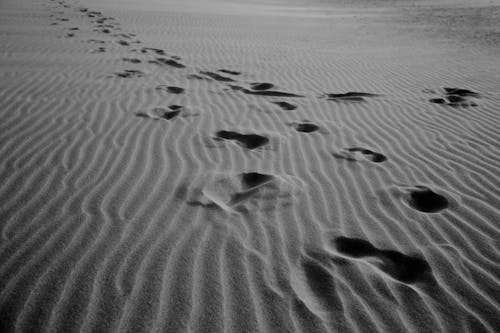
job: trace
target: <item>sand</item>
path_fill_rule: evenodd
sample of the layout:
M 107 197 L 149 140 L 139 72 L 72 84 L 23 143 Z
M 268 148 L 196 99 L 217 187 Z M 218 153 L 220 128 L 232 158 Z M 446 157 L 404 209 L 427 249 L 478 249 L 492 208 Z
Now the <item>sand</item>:
M 1 0 L 0 9 L 0 332 L 498 332 L 500 328 L 500 59 L 500 6 L 489 0 L 385 1 L 137 0 Z

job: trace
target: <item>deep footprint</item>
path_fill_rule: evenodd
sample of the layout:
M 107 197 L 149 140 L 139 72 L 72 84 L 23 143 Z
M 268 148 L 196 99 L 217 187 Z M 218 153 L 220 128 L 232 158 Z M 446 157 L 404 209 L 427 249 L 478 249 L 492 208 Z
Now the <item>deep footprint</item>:
M 263 91 L 268 90 L 274 87 L 274 85 L 270 83 L 252 83 L 251 85 L 251 89 L 254 90 L 259 91 Z
M 183 88 L 174 86 L 160 85 L 161 86 L 157 86 L 156 89 L 157 90 L 167 91 L 168 93 L 177 94 L 181 94 L 186 90 Z
M 132 58 L 122 58 L 122 61 L 133 63 L 135 64 L 140 63 L 141 63 L 141 60 L 140 59 Z
M 224 69 L 220 69 L 217 71 L 224 73 L 232 75 L 240 75 L 241 73 L 241 72 L 229 70 Z
M 457 88 L 443 88 L 445 91 L 447 95 L 457 95 L 463 97 L 479 97 L 480 95 L 479 93 L 471 91 L 472 90 Z
M 346 92 L 348 93 L 343 93 L 339 94 L 335 93 L 326 94 L 327 99 L 331 101 L 348 102 L 364 102 L 366 97 L 375 97 L 379 96 L 378 94 L 359 92 Z
M 264 96 L 285 97 L 304 97 L 303 95 L 299 95 L 297 94 L 284 92 L 268 90 L 252 90 L 244 88 L 239 86 L 231 85 L 230 87 L 231 89 L 236 91 L 240 91 L 246 94 L 253 95 Z
M 151 60 L 147 62 L 158 65 L 166 65 L 177 68 L 185 68 L 186 66 L 176 61 L 177 60 L 162 58 L 156 58 L 155 60 Z
M 272 102 L 272 103 L 277 105 L 283 109 L 289 111 L 294 110 L 298 107 L 297 106 L 287 102 L 281 101 L 277 102 Z
M 151 52 L 155 53 L 159 55 L 166 55 L 166 52 L 164 50 L 156 48 L 145 47 L 141 49 L 140 52 L 145 54 Z
M 295 123 L 293 126 L 295 129 L 296 130 L 300 132 L 309 133 L 314 132 L 319 130 L 319 126 L 312 123 Z
M 243 185 L 245 189 L 249 189 L 257 187 L 266 183 L 270 181 L 274 178 L 272 175 L 264 174 L 256 172 L 249 172 L 247 173 L 243 173 L 239 176 L 241 176 L 242 184 Z
M 426 186 L 417 186 L 409 192 L 407 199 L 408 204 L 413 208 L 419 211 L 427 213 L 435 213 L 447 208 L 449 205 L 449 201 L 443 196 L 434 192 Z
M 250 150 L 258 148 L 269 143 L 269 139 L 267 137 L 255 134 L 241 134 L 236 132 L 223 130 L 216 133 L 215 139 L 220 140 L 220 139 L 237 141 L 238 144 L 243 147 Z
M 357 238 L 350 238 L 341 236 L 335 239 L 334 243 L 338 252 L 349 257 L 358 258 L 373 257 L 378 260 L 372 263 L 381 270 L 396 280 L 409 284 L 421 281 L 431 273 L 431 267 L 425 259 L 415 256 L 406 255 L 398 251 L 390 250 L 378 249 L 369 242 L 365 240 Z
M 145 75 L 144 72 L 137 70 L 126 70 L 123 72 L 118 72 L 114 74 L 117 76 L 123 78 L 144 77 L 143 76 Z
M 217 81 L 224 82 L 232 82 L 235 81 L 231 78 L 223 76 L 213 72 L 205 71 L 200 71 L 200 74 L 207 76 Z

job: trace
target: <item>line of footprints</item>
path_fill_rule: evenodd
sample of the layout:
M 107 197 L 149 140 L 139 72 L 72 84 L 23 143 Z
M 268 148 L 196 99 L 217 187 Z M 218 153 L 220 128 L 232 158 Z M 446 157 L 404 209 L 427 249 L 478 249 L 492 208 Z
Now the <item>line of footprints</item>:
M 68 25 L 70 21 L 65 15 L 63 8 L 74 9 L 93 23 L 93 31 L 102 37 L 87 40 L 88 43 L 100 45 L 91 53 L 102 53 L 107 51 L 107 45 L 113 43 L 122 47 L 128 47 L 130 52 L 143 57 L 123 57 L 121 61 L 131 64 L 147 64 L 174 69 L 186 68 L 179 56 L 169 54 L 163 49 L 151 47 L 134 47 L 142 43 L 135 34 L 123 32 L 116 18 L 105 16 L 100 12 L 80 7 L 73 7 L 65 0 L 50 0 L 55 4 L 51 25 Z M 430 272 L 430 267 L 424 259 L 403 254 L 396 251 L 377 249 L 366 240 L 343 237 L 337 237 L 334 242 L 338 252 L 345 256 L 357 259 L 367 257 L 378 258 L 378 266 L 383 271 L 400 282 L 411 283 L 419 281 L 422 276 Z M 186 79 L 215 81 L 225 85 L 225 90 L 248 95 L 273 97 L 277 99 L 270 102 L 285 111 L 294 111 L 298 106 L 281 98 L 304 98 L 306 95 L 278 90 L 274 84 L 266 82 L 239 83 L 238 77 L 242 72 L 228 69 L 219 69 L 214 71 L 201 71 L 187 75 Z M 402 196 L 404 201 L 409 207 L 424 213 L 437 213 L 449 207 L 449 201 L 445 196 L 426 186 L 418 185 L 405 188 Z M 424 93 L 436 95 L 428 102 L 451 107 L 475 107 L 480 94 L 467 89 L 445 87 L 439 91 L 424 89 Z M 269 138 L 263 135 L 225 130 L 215 132 L 213 139 L 219 141 L 233 141 L 244 149 L 253 150 L 261 148 L 270 142 Z M 361 147 L 350 147 L 332 154 L 335 158 L 351 162 L 362 161 L 373 163 L 382 163 L 387 161 L 387 157 L 380 153 Z M 159 107 L 143 112 L 137 112 L 137 116 L 151 119 L 171 121 L 182 115 L 185 110 L 185 106 L 173 104 L 166 107 Z M 364 103 L 368 100 L 382 95 L 363 92 L 347 92 L 345 93 L 329 93 L 318 96 L 326 100 L 341 103 Z M 275 176 L 256 172 L 239 174 L 245 191 L 252 190 L 273 180 Z M 309 121 L 301 121 L 290 124 L 297 132 L 312 133 L 320 130 L 320 126 Z M 125 79 L 140 78 L 146 75 L 143 71 L 135 69 L 128 69 L 114 73 L 112 77 Z M 159 85 L 154 89 L 171 94 L 184 94 L 186 89 L 177 86 Z M 81 31 L 79 27 L 65 27 L 66 38 L 74 38 Z M 252 186 L 248 185 L 248 179 L 256 180 Z M 109 36 L 111 40 L 102 38 Z

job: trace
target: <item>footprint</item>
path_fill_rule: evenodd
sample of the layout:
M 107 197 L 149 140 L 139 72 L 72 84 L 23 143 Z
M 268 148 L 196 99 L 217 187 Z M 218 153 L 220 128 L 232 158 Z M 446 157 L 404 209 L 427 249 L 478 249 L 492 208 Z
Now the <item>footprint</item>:
M 369 242 L 365 240 L 357 238 L 350 238 L 342 236 L 334 239 L 334 244 L 337 251 L 345 256 L 358 259 L 362 259 L 367 258 L 366 262 L 376 267 L 391 277 L 401 282 L 409 284 L 425 280 L 431 273 L 431 268 L 427 261 L 420 257 L 407 255 L 397 251 L 392 250 L 378 249 Z M 373 258 L 375 260 L 369 260 Z
M 368 160 L 375 163 L 380 163 L 386 161 L 387 159 L 385 155 L 381 154 L 365 148 L 354 147 L 352 148 L 344 148 L 341 152 L 337 153 L 333 153 L 333 156 L 340 159 L 344 159 L 350 161 L 358 161 L 361 159 Z
M 209 78 L 205 77 L 195 74 L 191 74 L 187 75 L 188 80 L 189 79 L 204 80 L 210 80 Z
M 471 98 L 480 98 L 480 94 L 467 89 L 445 87 L 444 89 L 443 97 L 439 98 L 433 98 L 429 99 L 429 102 L 437 104 L 444 104 L 453 107 L 473 107 L 478 106 L 476 102 Z
M 240 72 L 229 70 L 223 69 L 219 69 L 218 71 L 224 73 L 232 75 L 239 75 L 242 73 Z
M 269 142 L 269 138 L 261 135 L 253 134 L 241 134 L 236 132 L 223 130 L 217 132 L 214 138 L 216 140 L 229 140 L 236 141 L 237 144 L 247 149 L 252 150 L 260 147 L 265 145 Z
M 106 52 L 106 48 L 102 47 L 99 47 L 99 48 L 92 51 L 90 52 L 93 53 L 101 53 Z
M 242 184 L 245 189 L 251 189 L 262 185 L 268 182 L 272 181 L 273 177 L 272 175 L 259 173 L 257 172 L 245 172 L 240 175 L 241 177 Z
M 309 122 L 301 122 L 299 123 L 293 123 L 292 125 L 295 129 L 295 130 L 300 132 L 309 133 L 314 132 L 319 130 L 320 128 L 319 126 L 313 123 Z
M 283 109 L 289 111 L 294 110 L 298 107 L 297 106 L 287 102 L 283 101 L 279 101 L 277 102 L 272 102 L 272 103 L 277 105 Z
M 87 42 L 92 43 L 103 44 L 107 43 L 106 41 L 102 40 L 93 39 L 89 39 L 88 41 L 87 39 Z
M 429 102 L 439 104 L 446 104 L 446 100 L 442 98 L 433 98 L 429 100 Z
M 453 88 L 443 88 L 445 91 L 447 95 L 455 95 L 465 97 L 476 97 L 476 98 L 480 97 L 480 94 L 467 89 Z
M 381 95 L 371 93 L 357 92 L 348 92 L 346 93 L 339 93 L 341 94 L 335 93 L 326 94 L 323 96 L 326 96 L 328 101 L 347 102 L 364 102 L 366 97 L 376 97 Z
M 148 53 L 152 52 L 157 54 L 160 55 L 166 55 L 165 51 L 161 49 L 156 48 L 144 47 L 145 48 L 141 48 L 140 52 L 145 54 Z
M 166 65 L 177 68 L 185 68 L 186 66 L 176 61 L 177 60 L 162 58 L 156 58 L 155 60 L 151 60 L 147 62 L 150 63 L 160 65 Z
M 139 59 L 135 58 L 122 58 L 123 61 L 133 63 L 135 64 L 143 62 Z
M 224 82 L 230 82 L 234 81 L 232 78 L 226 77 L 213 72 L 205 71 L 200 71 L 199 73 L 203 75 L 207 76 L 217 81 Z
M 274 85 L 270 83 L 251 83 L 251 89 L 254 90 L 259 91 L 263 91 L 268 90 L 274 87 Z
M 342 302 L 339 298 L 339 296 L 336 291 L 335 283 L 333 277 L 329 271 L 320 264 L 315 261 L 310 259 L 307 259 L 302 262 L 302 267 L 306 278 L 307 284 L 310 288 L 312 292 L 329 311 L 340 310 L 342 307 Z
M 254 199 L 261 201 L 271 201 L 272 204 L 266 205 L 270 209 L 275 209 L 275 200 L 279 198 L 283 200 L 299 193 L 304 185 L 294 177 L 286 175 L 276 175 L 257 172 L 244 172 L 238 173 L 227 172 L 219 173 L 207 174 L 200 178 L 193 181 L 191 193 L 187 195 L 190 197 L 189 205 L 200 205 L 204 207 L 219 207 L 226 211 L 231 212 L 237 207 L 244 204 L 252 203 Z
M 167 109 L 160 107 L 154 108 L 146 112 L 140 112 L 136 113 L 136 116 L 154 119 L 163 119 L 170 120 L 178 116 L 184 107 L 179 105 L 170 105 Z
M 184 93 L 185 89 L 180 87 L 163 85 L 160 85 L 155 88 L 157 90 L 166 91 L 169 93 L 176 94 L 180 94 Z
M 427 213 L 435 213 L 440 211 L 449 207 L 449 202 L 447 198 L 442 195 L 436 193 L 429 188 L 421 185 L 418 185 L 413 188 L 409 189 L 405 197 L 405 201 L 407 202 L 409 206 L 419 211 Z
M 116 74 L 114 75 L 123 78 L 129 78 L 140 77 L 144 77 L 145 73 L 139 70 L 124 70 L 126 71 L 114 73 Z
M 284 92 L 268 90 L 252 90 L 244 88 L 239 86 L 231 85 L 230 88 L 235 91 L 240 91 L 246 94 L 264 96 L 285 97 L 304 97 L 303 95 L 299 95 L 297 94 Z

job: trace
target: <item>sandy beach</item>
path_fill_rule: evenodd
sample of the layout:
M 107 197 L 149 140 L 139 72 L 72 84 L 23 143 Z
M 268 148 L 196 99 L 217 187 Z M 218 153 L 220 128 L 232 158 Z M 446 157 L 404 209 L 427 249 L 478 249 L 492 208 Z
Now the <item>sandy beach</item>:
M 0 332 L 423 332 L 500 332 L 500 22 L 500 3 L 488 0 L 246 0 L 0 0 Z

